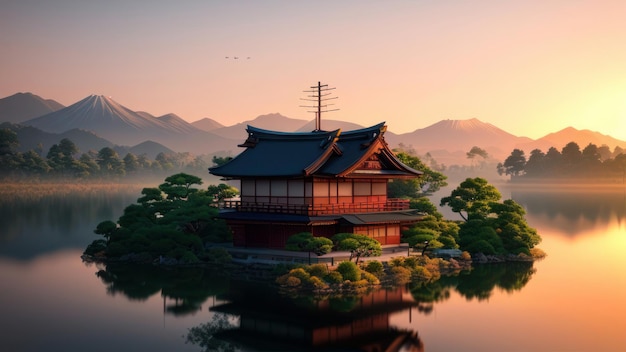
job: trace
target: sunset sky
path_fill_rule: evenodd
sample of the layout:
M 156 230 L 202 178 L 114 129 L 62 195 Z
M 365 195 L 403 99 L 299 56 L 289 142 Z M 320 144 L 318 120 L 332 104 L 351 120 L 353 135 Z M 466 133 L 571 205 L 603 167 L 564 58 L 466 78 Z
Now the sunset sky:
M 191 122 L 208 117 L 228 126 L 264 114 L 278 112 L 291 118 L 314 119 L 303 107 L 306 89 L 320 81 L 333 87 L 337 111 L 323 117 L 369 125 L 386 120 L 390 130 L 400 134 L 428 126 L 440 120 L 478 118 L 516 135 L 538 138 L 568 126 L 597 131 L 626 141 L 626 1 L 587 0 L 473 1 L 424 0 L 402 1 L 209 1 L 175 1 L 7 0 L 0 2 L 0 98 L 27 91 L 68 106 L 91 94 L 111 96 L 115 101 L 131 109 L 145 111 L 157 116 L 172 112 Z

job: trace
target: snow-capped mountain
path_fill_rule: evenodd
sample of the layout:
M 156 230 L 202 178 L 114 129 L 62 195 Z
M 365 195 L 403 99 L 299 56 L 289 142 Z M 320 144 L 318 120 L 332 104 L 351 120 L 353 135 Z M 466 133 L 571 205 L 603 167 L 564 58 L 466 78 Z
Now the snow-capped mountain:
M 108 97 L 92 95 L 63 109 L 32 119 L 23 122 L 23 124 L 35 127 L 47 132 L 60 133 L 72 129 L 81 129 L 93 132 L 99 136 L 119 145 L 135 145 L 150 140 L 155 141 L 177 151 L 187 151 L 201 154 L 219 150 L 223 147 L 235 143 L 215 134 L 200 130 L 174 114 L 168 114 L 157 118 L 145 112 L 136 112 L 127 108 Z

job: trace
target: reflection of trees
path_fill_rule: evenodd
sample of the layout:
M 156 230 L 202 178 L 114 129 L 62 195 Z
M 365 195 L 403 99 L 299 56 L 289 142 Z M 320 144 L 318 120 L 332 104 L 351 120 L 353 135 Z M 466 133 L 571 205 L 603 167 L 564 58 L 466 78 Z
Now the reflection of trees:
M 499 288 L 508 292 L 519 291 L 530 281 L 531 277 L 536 271 L 532 262 L 511 262 L 510 263 L 479 265 L 475 266 L 471 271 L 463 271 L 459 275 L 443 277 L 439 280 L 435 282 L 427 284 L 419 283 L 413 283 L 409 284 L 410 291 L 415 300 L 422 303 L 421 311 L 428 314 L 431 310 L 428 305 L 423 305 L 425 303 L 432 303 L 446 301 L 450 296 L 450 291 L 455 290 L 469 300 L 473 299 L 482 300 L 488 299 L 495 288 Z
M 185 343 L 190 343 L 198 346 L 202 348 L 202 351 L 231 352 L 240 351 L 240 349 L 234 344 L 214 337 L 215 334 L 228 329 L 234 328 L 236 326 L 228 319 L 227 315 L 218 313 L 213 316 L 211 321 L 189 329 L 188 333 L 185 337 Z
M 126 264 L 108 264 L 105 269 L 99 270 L 96 274 L 107 286 L 107 293 L 112 295 L 122 294 L 132 300 L 144 300 L 160 292 L 163 297 L 175 301 L 170 305 L 165 307 L 166 311 L 174 315 L 184 315 L 196 312 L 201 308 L 201 304 L 206 301 L 209 297 L 226 292 L 229 286 L 229 279 L 205 268 L 165 268 L 148 265 Z

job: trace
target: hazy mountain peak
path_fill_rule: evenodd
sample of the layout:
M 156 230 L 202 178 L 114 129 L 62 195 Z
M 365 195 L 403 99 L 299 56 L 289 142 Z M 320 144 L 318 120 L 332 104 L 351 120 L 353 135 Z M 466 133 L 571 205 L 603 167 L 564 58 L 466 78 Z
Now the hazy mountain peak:
M 214 120 L 207 117 L 204 118 L 193 122 L 192 121 L 192 125 L 202 130 L 207 131 L 211 131 L 225 126 Z
M 50 113 L 65 108 L 62 104 L 50 99 L 44 99 L 32 93 L 28 92 L 23 93 L 22 92 L 0 99 L 0 121 L 18 123 Z
M 448 119 L 442 120 L 430 126 L 436 128 L 443 128 L 453 130 L 471 131 L 474 130 L 494 130 L 503 131 L 489 123 L 483 122 L 476 118 L 472 118 L 463 120 L 458 120 Z

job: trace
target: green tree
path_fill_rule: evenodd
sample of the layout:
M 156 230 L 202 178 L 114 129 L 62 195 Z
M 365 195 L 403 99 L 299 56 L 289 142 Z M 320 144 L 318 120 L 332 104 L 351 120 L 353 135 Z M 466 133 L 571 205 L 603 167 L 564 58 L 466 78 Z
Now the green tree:
M 2 128 L 0 131 L 0 156 L 9 155 L 13 155 L 17 153 L 17 149 L 19 145 L 18 137 L 16 132 L 10 129 L 6 128 Z
M 97 162 L 99 166 L 101 171 L 106 174 L 115 175 L 125 175 L 125 170 L 123 162 L 116 151 L 109 147 L 104 147 L 98 152 L 97 157 Z
M 561 153 L 554 147 L 550 147 L 546 153 L 544 159 L 545 173 L 546 175 L 555 176 L 559 173 L 561 173 L 562 157 Z
M 7 173 L 10 173 L 18 169 L 22 163 L 22 161 L 18 155 L 17 148 L 19 145 L 19 143 L 16 132 L 10 129 L 6 128 L 2 128 L 0 131 L 0 171 Z
M 500 200 L 501 196 L 499 191 L 485 179 L 477 177 L 478 178 L 468 178 L 459 185 L 456 189 L 452 191 L 451 195 L 441 199 L 440 205 L 443 206 L 447 205 L 451 207 L 453 211 L 457 213 L 466 221 L 473 217 L 485 218 L 490 213 L 489 203 Z
M 82 171 L 81 174 L 83 176 L 91 176 L 96 175 L 100 172 L 100 167 L 95 159 L 88 153 L 83 153 L 79 159 L 80 167 Z
M 76 145 L 70 140 L 64 137 L 59 143 L 51 146 L 47 155 L 48 165 L 56 172 L 62 174 L 68 174 L 73 173 L 80 174 L 81 172 L 80 166 L 78 162 L 74 157 L 79 151 Z
M 523 253 L 530 255 L 530 249 L 541 242 L 541 237 L 537 234 L 536 230 L 530 227 L 527 223 L 524 217 L 526 213 L 522 206 L 511 199 L 508 199 L 501 203 L 491 203 L 492 212 L 496 217 L 489 219 L 502 241 L 503 247 L 507 252 L 516 254 Z
M 381 244 L 377 241 L 365 235 L 350 233 L 339 233 L 333 236 L 332 241 L 335 243 L 337 250 L 350 251 L 350 259 L 355 258 L 355 263 L 358 263 L 360 257 L 380 256 L 382 252 Z
M 500 175 L 504 174 L 514 176 L 518 176 L 524 172 L 524 168 L 526 163 L 526 158 L 523 151 L 519 149 L 514 149 L 509 157 L 506 158 L 504 164 L 498 164 L 498 172 Z
M 159 168 L 166 171 L 171 170 L 174 168 L 175 162 L 174 157 L 175 156 L 161 152 L 156 156 L 155 160 L 155 164 L 158 164 Z
M 209 185 L 207 189 L 207 193 L 213 197 L 213 199 L 219 202 L 225 199 L 232 198 L 239 194 L 239 190 L 229 185 L 222 183 L 216 185 Z
M 602 165 L 601 156 L 598 148 L 594 143 L 590 143 L 581 151 L 581 158 L 582 166 L 581 170 L 588 174 L 597 175 L 600 171 Z
M 43 158 L 33 150 L 30 150 L 23 154 L 23 162 L 21 166 L 22 170 L 29 174 L 33 174 L 42 175 L 47 174 L 51 169 L 44 158 Z
M 213 156 L 212 161 L 214 165 L 219 166 L 220 166 L 226 163 L 231 160 L 232 160 L 232 157 L 223 157 Z
M 471 160 L 472 161 L 472 165 L 474 165 L 474 160 L 475 160 L 477 156 L 482 158 L 484 160 L 483 161 L 488 158 L 488 152 L 485 150 L 476 146 L 473 146 L 470 150 L 470 151 L 466 153 L 467 158 Z
M 331 252 L 333 246 L 333 242 L 329 239 L 324 237 L 315 237 L 309 232 L 301 232 L 293 235 L 288 238 L 286 244 L 285 249 L 295 251 L 305 251 L 314 252 L 317 256 L 321 255 L 326 254 Z
M 451 196 L 442 199 L 442 205 L 449 205 L 464 218 L 466 222 L 460 225 L 457 242 L 462 249 L 472 253 L 481 252 L 486 254 L 521 253 L 530 254 L 530 249 L 541 241 L 540 236 L 526 222 L 524 209 L 511 199 L 499 202 L 501 196 L 498 190 L 483 179 L 477 178 L 464 181 L 458 188 L 453 191 Z M 462 211 L 466 212 L 469 216 L 463 217 Z
M 415 198 L 432 194 L 438 191 L 442 187 L 447 187 L 446 176 L 439 172 L 433 170 L 421 162 L 420 158 L 408 154 L 404 152 L 399 152 L 395 155 L 402 163 L 416 170 L 423 172 L 421 177 L 408 180 L 402 180 L 396 179 L 391 181 L 388 185 L 388 196 L 391 198 Z
M 117 224 L 112 221 L 108 220 L 100 223 L 99 223 L 94 231 L 94 233 L 99 234 L 105 237 L 108 243 L 111 237 L 117 229 Z
M 141 168 L 141 166 L 138 159 L 134 154 L 129 152 L 124 156 L 123 161 L 125 167 L 125 171 L 128 173 L 134 173 L 138 172 Z
M 165 193 L 170 200 L 186 199 L 189 195 L 198 191 L 196 188 L 192 188 L 193 185 L 201 185 L 203 181 L 199 177 L 192 175 L 184 173 L 179 173 L 174 175 L 170 176 L 165 179 L 165 183 L 159 185 L 159 189 Z
M 562 165 L 561 172 L 566 175 L 571 175 L 579 170 L 578 168 L 582 160 L 582 153 L 578 144 L 574 142 L 569 142 L 561 151 L 561 155 Z
M 538 177 L 545 176 L 545 154 L 539 149 L 535 149 L 531 151 L 531 152 L 527 162 L 524 168 L 525 174 L 530 177 Z

